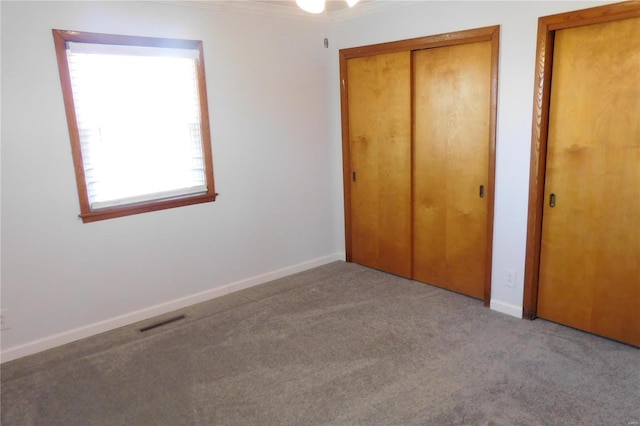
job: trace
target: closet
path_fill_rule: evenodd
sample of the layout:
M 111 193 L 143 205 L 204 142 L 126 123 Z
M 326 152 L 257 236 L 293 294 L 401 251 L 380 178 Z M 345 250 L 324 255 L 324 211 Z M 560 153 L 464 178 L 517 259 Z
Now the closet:
M 340 50 L 347 260 L 465 294 L 489 302 L 493 205 L 497 65 L 499 26 L 348 49 Z
M 536 316 L 640 347 L 640 4 L 619 4 L 543 18 L 540 25 L 543 37 L 550 34 L 549 75 L 542 80 L 547 98 L 540 101 L 540 115 L 547 118 L 541 125 L 540 133 L 547 138 L 533 142 L 547 152 L 533 158 L 531 215 L 540 214 L 540 223 L 530 223 L 531 240 L 527 256 L 532 258 L 525 290 L 529 296 L 524 305 Z M 531 299 L 534 284 L 538 300 Z

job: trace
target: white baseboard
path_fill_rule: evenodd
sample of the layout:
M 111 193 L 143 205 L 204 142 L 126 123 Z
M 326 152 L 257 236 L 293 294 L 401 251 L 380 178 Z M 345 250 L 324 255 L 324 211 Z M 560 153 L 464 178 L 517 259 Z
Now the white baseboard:
M 522 306 L 512 304 L 492 299 L 490 303 L 490 309 L 499 312 L 518 318 L 522 318 L 523 309 Z
M 198 293 L 149 307 L 123 315 L 84 326 L 9 348 L 0 352 L 0 362 L 6 362 L 30 355 L 117 328 L 161 315 L 234 292 L 251 287 L 339 260 L 345 260 L 345 253 L 336 253 L 331 255 L 318 258 L 248 278 Z

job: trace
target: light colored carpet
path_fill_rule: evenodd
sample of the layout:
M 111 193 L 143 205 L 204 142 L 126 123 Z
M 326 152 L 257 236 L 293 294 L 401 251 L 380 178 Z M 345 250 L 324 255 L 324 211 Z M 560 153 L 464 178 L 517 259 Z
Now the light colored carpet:
M 640 421 L 640 353 L 638 349 L 548 322 L 519 320 L 485 309 L 480 301 L 357 265 L 337 262 L 185 309 L 188 318 L 142 334 L 135 330 L 154 321 L 121 329 L 2 365 L 2 425 L 441 425 L 630 425 Z

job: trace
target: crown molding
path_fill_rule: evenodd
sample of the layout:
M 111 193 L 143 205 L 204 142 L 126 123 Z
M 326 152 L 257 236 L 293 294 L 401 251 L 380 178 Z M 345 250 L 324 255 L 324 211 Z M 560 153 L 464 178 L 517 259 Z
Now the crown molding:
M 316 15 L 307 13 L 298 8 L 283 6 L 275 3 L 271 4 L 263 2 L 250 0 L 157 0 L 158 3 L 194 8 L 221 11 L 230 13 L 271 17 L 301 20 L 324 21 L 328 19 L 323 15 Z
M 154 0 L 158 3 L 187 7 L 221 11 L 231 13 L 262 16 L 298 20 L 322 22 L 335 22 L 347 20 L 370 14 L 379 13 L 417 3 L 417 1 L 407 0 L 372 0 L 358 4 L 352 8 L 346 8 L 320 14 L 314 14 L 308 13 L 296 7 L 286 6 L 281 4 L 252 0 Z

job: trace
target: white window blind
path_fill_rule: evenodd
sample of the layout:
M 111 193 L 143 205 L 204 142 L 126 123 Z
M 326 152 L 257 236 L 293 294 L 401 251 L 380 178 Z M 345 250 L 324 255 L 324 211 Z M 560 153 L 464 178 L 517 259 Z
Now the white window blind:
M 202 144 L 196 61 L 199 57 L 199 50 L 68 42 L 66 47 L 89 202 L 92 210 L 156 200 L 163 200 L 205 193 L 207 189 Z

